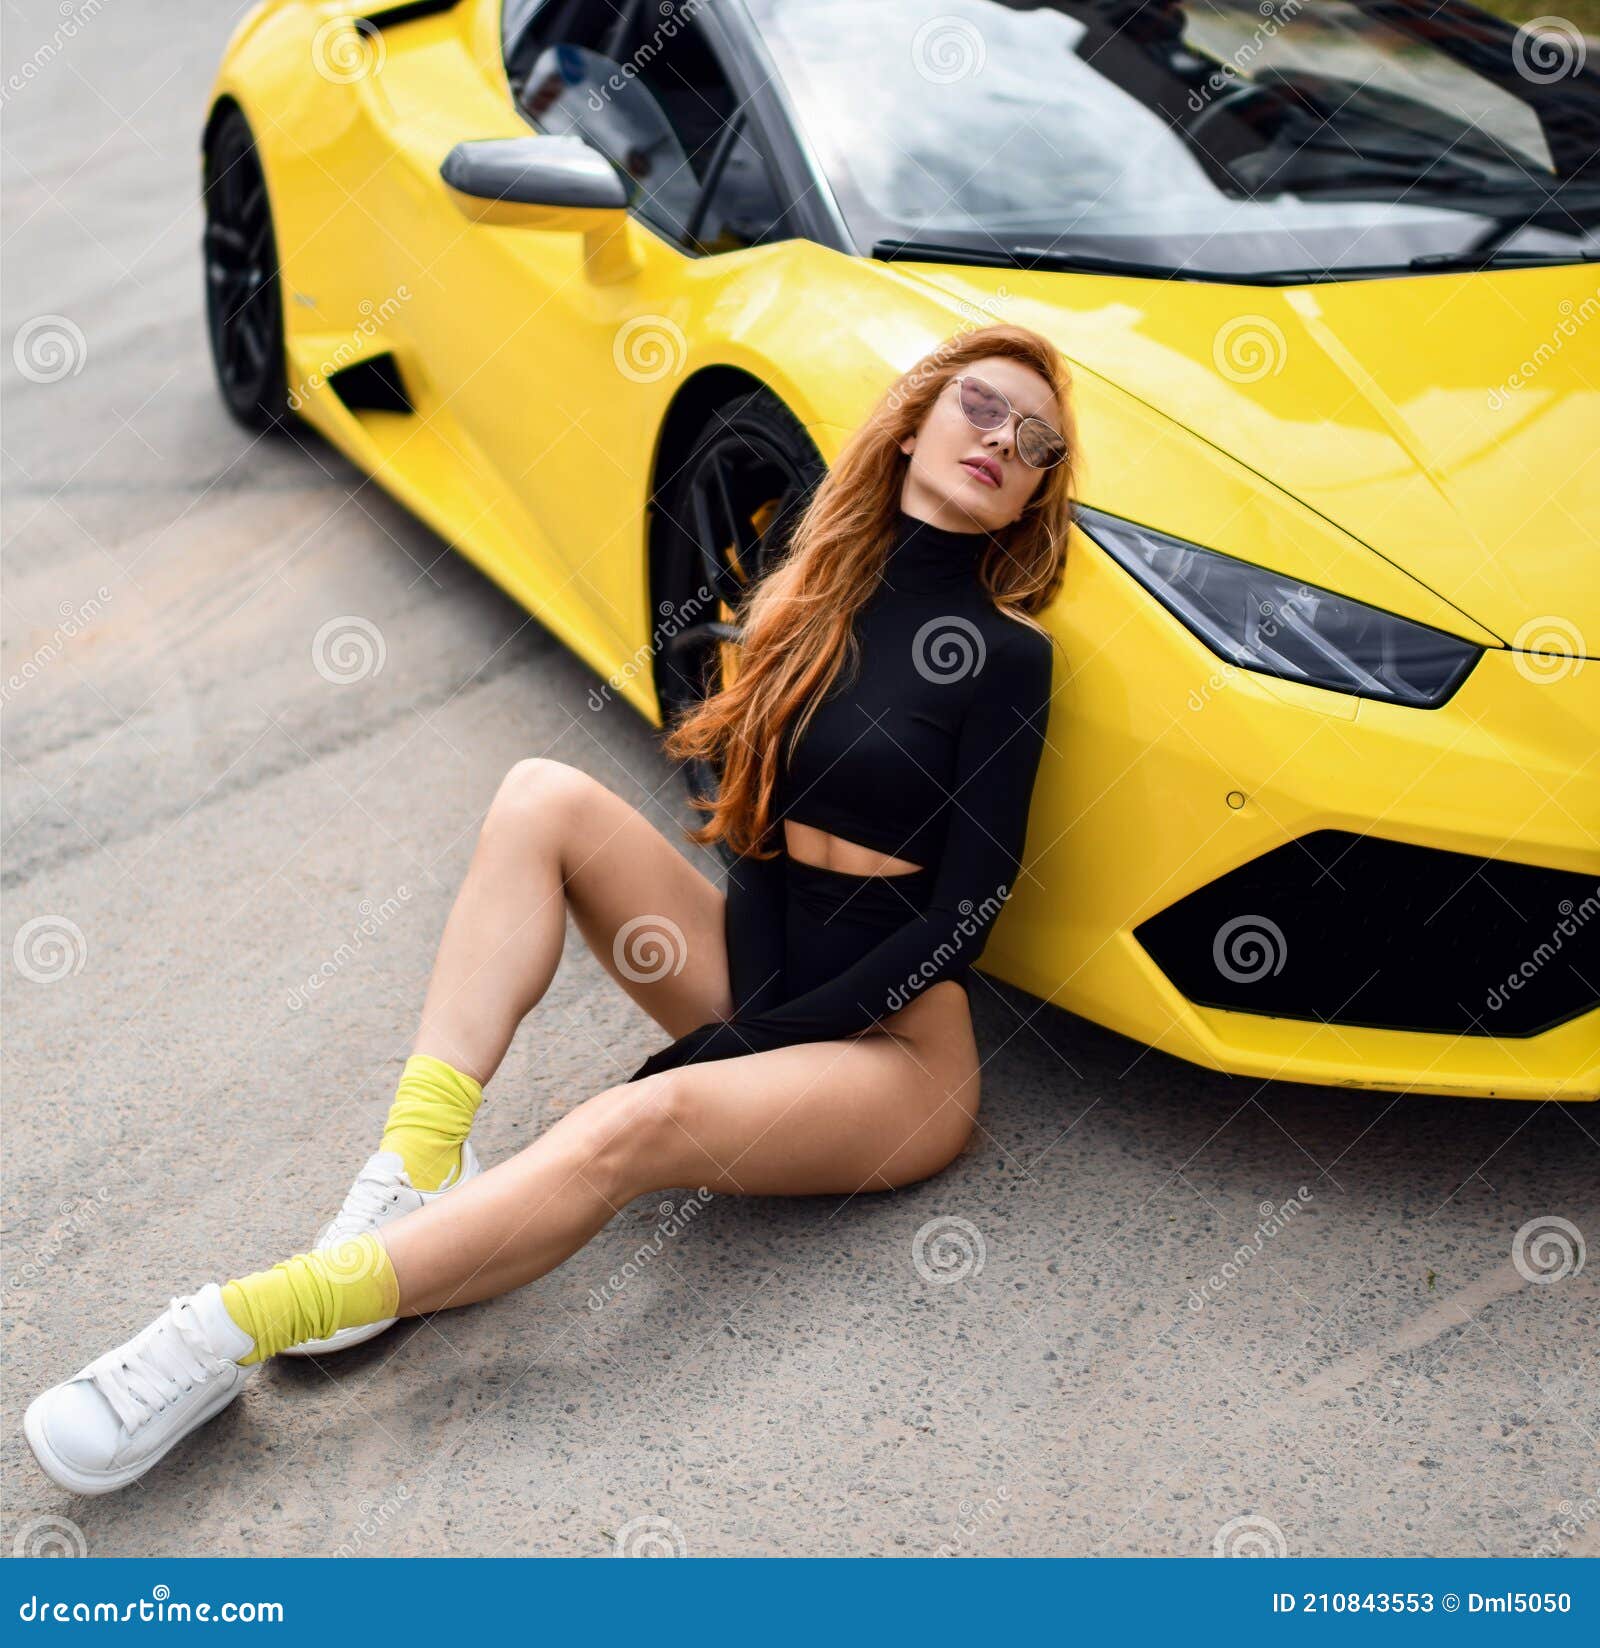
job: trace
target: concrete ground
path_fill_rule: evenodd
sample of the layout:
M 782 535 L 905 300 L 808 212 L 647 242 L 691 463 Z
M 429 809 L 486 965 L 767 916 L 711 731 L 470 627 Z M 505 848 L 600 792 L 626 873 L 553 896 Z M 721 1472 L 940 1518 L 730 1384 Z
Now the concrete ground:
M 5 146 L 5 629 L 5 766 L 4 1542 L 39 1541 L 64 1517 L 90 1554 L 293 1553 L 777 1553 L 1191 1554 L 1279 1547 L 1297 1555 L 1600 1553 L 1600 1266 L 1533 1283 L 1512 1262 L 1518 1231 L 1554 1217 L 1600 1235 L 1600 1111 L 1578 1105 L 1467 1103 L 1236 1081 L 1188 1067 L 1000 986 L 979 992 L 983 1132 L 950 1172 L 906 1192 L 841 1201 L 648 1198 L 551 1278 L 508 1297 L 401 1328 L 336 1360 L 270 1364 L 235 1405 L 130 1491 L 94 1501 L 62 1494 L 36 1471 L 20 1432 L 25 1401 L 141 1325 L 174 1294 L 305 1247 L 374 1142 L 413 1028 L 434 946 L 491 792 L 513 760 L 542 753 L 591 771 L 672 834 L 690 815 L 650 728 L 623 706 L 591 711 L 586 669 L 323 444 L 248 440 L 221 412 L 203 346 L 195 147 L 207 81 L 237 8 L 143 3 L 105 9 L 7 98 Z M 614 988 L 573 929 L 558 979 L 517 1039 L 474 1137 L 498 1160 L 668 1038 Z M 313 668 L 312 641 L 326 621 L 358 615 L 383 636 L 382 670 L 335 686 Z M 19 375 L 11 344 L 37 316 L 65 316 L 85 339 L 82 371 L 42 384 Z M 8 12 L 8 72 L 57 28 L 54 5 L 25 0 Z

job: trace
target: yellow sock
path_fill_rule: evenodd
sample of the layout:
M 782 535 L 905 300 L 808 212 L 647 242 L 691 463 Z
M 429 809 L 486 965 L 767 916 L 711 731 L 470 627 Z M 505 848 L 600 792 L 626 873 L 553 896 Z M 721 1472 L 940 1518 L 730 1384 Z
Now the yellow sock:
M 443 1061 L 426 1054 L 413 1054 L 405 1065 L 379 1147 L 400 1154 L 414 1188 L 431 1192 L 452 1180 L 459 1168 L 462 1142 L 467 1138 L 483 1096 L 480 1083 Z
M 387 1251 L 376 1232 L 368 1232 L 327 1250 L 305 1253 L 280 1262 L 270 1269 L 227 1282 L 221 1289 L 223 1304 L 236 1324 L 255 1339 L 253 1352 L 239 1359 L 241 1366 L 263 1361 L 289 1346 L 326 1337 L 343 1328 L 383 1320 L 398 1314 L 398 1282 Z

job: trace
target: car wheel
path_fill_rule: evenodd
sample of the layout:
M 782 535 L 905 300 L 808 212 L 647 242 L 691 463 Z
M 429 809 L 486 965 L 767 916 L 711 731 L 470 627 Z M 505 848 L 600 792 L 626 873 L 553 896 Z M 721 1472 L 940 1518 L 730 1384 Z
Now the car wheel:
M 279 429 L 289 418 L 283 315 L 276 242 L 265 180 L 249 124 L 238 108 L 223 113 L 206 146 L 203 182 L 206 306 L 211 356 L 221 394 L 231 414 L 246 427 L 259 430 Z
M 739 632 L 732 621 L 742 595 L 785 550 L 795 523 L 827 468 L 804 426 L 769 391 L 757 389 L 726 402 L 706 420 L 661 500 L 663 544 L 655 584 L 653 655 L 660 706 L 667 725 L 720 687 L 725 671 L 736 669 Z M 714 795 L 719 776 L 708 762 L 685 762 L 685 778 L 692 798 Z

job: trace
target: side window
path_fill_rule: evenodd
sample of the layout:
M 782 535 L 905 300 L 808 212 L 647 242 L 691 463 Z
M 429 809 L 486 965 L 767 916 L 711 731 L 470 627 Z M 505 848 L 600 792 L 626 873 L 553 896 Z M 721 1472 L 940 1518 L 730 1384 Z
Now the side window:
M 542 133 L 578 135 L 610 160 L 630 183 L 630 209 L 687 253 L 714 253 L 781 237 L 786 215 L 730 84 L 698 24 L 692 5 L 664 10 L 653 0 L 507 0 L 503 23 L 507 75 L 520 112 Z
M 791 237 L 792 232 L 783 202 L 774 186 L 768 167 L 751 140 L 749 122 L 741 116 L 736 132 L 717 164 L 694 226 L 694 250 L 709 255 Z

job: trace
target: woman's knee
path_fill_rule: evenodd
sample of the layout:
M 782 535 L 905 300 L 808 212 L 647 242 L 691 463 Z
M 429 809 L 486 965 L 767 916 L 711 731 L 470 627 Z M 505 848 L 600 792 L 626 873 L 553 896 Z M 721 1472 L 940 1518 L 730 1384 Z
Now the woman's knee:
M 976 1128 L 976 1099 L 964 1089 L 941 1098 L 884 1166 L 880 1174 L 888 1188 L 900 1188 L 934 1177 L 955 1162 L 968 1147 Z
M 518 760 L 505 774 L 492 802 L 484 825 L 485 830 L 509 829 L 523 834 L 531 829 L 560 829 L 597 780 L 568 764 L 540 756 Z
M 685 1154 L 684 1145 L 692 1139 L 694 1072 L 672 1069 L 620 1085 L 599 1096 L 593 1136 L 593 1170 L 620 1199 L 679 1184 L 681 1178 L 673 1176 Z

